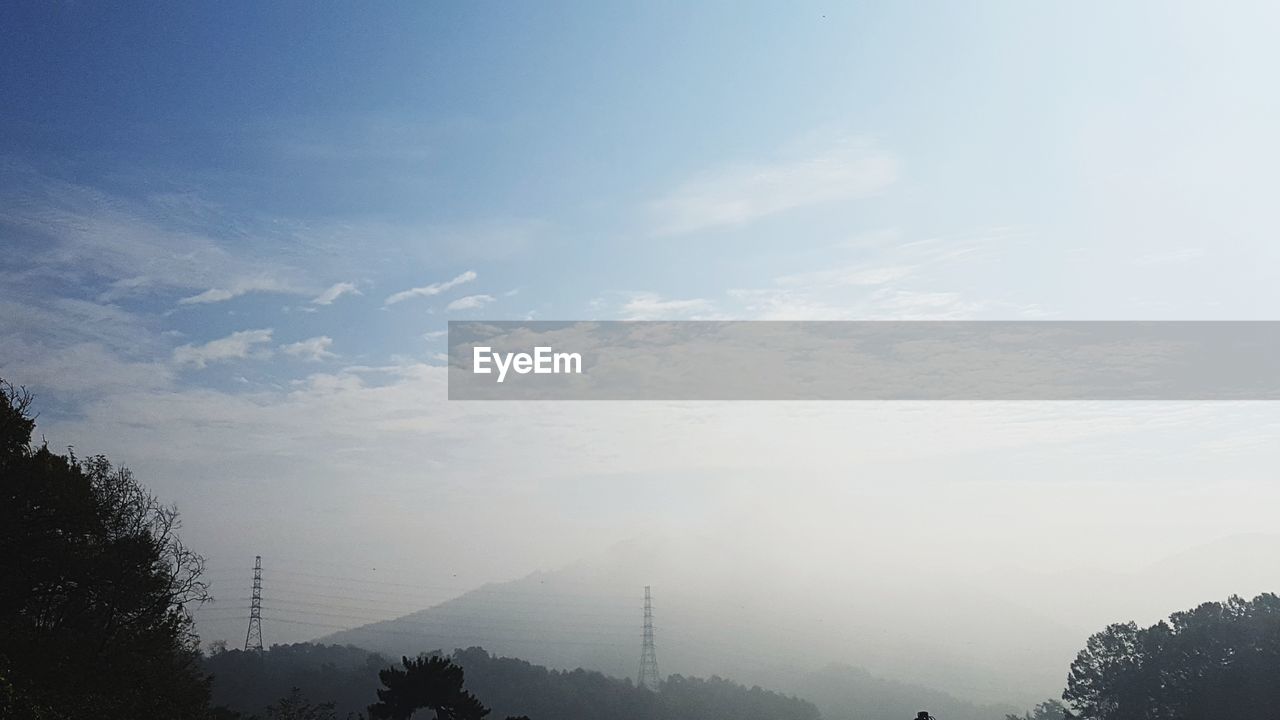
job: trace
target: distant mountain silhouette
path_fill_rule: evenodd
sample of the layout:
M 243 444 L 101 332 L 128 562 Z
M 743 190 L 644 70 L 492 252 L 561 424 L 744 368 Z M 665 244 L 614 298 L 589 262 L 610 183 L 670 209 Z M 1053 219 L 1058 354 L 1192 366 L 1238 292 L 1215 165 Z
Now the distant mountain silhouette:
M 841 664 L 833 664 L 809 674 L 788 690 L 814 703 L 820 710 L 824 720 L 902 720 L 913 717 L 915 713 L 923 708 L 929 708 L 947 720 L 996 720 L 1019 709 L 1005 705 L 982 705 L 966 702 L 944 692 L 914 684 L 904 683 L 877 677 L 863 669 Z
M 663 673 L 732 677 L 744 682 L 793 691 L 833 662 L 857 663 L 878 674 L 939 688 L 977 701 L 1027 703 L 1059 692 L 1067 664 L 1077 645 L 1076 634 L 993 594 L 973 594 L 958 590 L 941 595 L 881 573 L 843 568 L 860 588 L 855 594 L 831 589 L 831 577 L 789 578 L 785 567 L 766 567 L 762 560 L 703 539 L 650 538 L 619 544 L 602 554 L 553 572 L 538 572 L 514 581 L 487 585 L 422 611 L 322 637 L 317 642 L 357 645 L 393 656 L 479 645 L 494 652 L 561 669 L 587 668 L 634 680 L 639 661 L 643 585 L 653 585 L 659 666 Z M 1045 644 L 1059 648 L 1055 663 L 1043 662 Z M 742 578 L 761 577 L 760 583 L 743 585 Z M 998 636 L 980 628 L 999 628 Z
M 478 646 L 555 668 L 586 668 L 633 679 L 639 664 L 643 585 L 653 585 L 659 666 L 662 673 L 729 676 L 744 682 L 809 694 L 815 675 L 830 678 L 833 665 L 854 664 L 874 678 L 893 678 L 914 694 L 927 686 L 976 704 L 1012 703 L 1024 708 L 1061 692 L 1069 665 L 1090 634 L 1115 621 L 1152 622 L 1173 611 L 1207 599 L 1280 588 L 1280 567 L 1269 560 L 1280 553 L 1280 535 L 1251 535 L 1227 539 L 1184 550 L 1123 575 L 1084 569 L 1028 571 L 993 568 L 987 573 L 945 575 L 866 559 L 816 572 L 781 557 L 761 556 L 700 537 L 655 537 L 626 542 L 564 568 L 485 586 L 420 612 L 326 636 L 322 642 L 348 643 L 396 656 L 423 650 Z M 900 690 L 885 686 L 873 692 L 895 697 Z M 874 684 L 846 678 L 841 683 L 870 688 Z

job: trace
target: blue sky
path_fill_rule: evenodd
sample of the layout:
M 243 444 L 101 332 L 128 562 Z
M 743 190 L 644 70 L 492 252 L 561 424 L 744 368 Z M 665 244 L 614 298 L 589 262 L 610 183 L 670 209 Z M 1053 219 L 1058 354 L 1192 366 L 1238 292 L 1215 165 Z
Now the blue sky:
M 367 333 L 341 340 L 386 352 L 417 353 L 412 324 L 431 325 L 444 301 L 383 317 L 369 312 L 391 293 L 477 272 L 463 294 L 494 298 L 485 313 L 504 317 L 621 315 L 630 298 L 684 302 L 669 309 L 748 317 L 770 312 L 846 314 L 872 288 L 882 293 L 864 317 L 951 300 L 950 311 L 1006 317 L 1041 311 L 1056 316 L 1214 315 L 1215 310 L 1169 297 L 1191 278 L 1184 259 L 1269 254 L 1256 232 L 1238 231 L 1220 248 L 1162 225 L 1117 230 L 1115 214 L 1186 214 L 1220 233 L 1218 213 L 1263 213 L 1265 196 L 1216 198 L 1199 173 L 1257 171 L 1277 150 L 1266 129 L 1277 112 L 1273 98 L 1259 96 L 1269 59 L 1246 15 L 1203 18 L 1177 7 L 1114 9 L 1022 4 L 825 7 L 585 5 L 403 5 L 361 10 L 275 5 L 107 8 L 52 4 L 7 9 L 4 80 L 7 195 L 39 204 L 62 182 L 91 194 L 75 212 L 107 205 L 162 232 L 191 231 L 253 269 L 208 269 L 208 285 L 243 294 L 226 305 L 187 309 L 164 326 L 211 340 L 252 316 L 275 326 L 282 306 L 345 281 L 361 290 L 329 312 L 344 325 L 359 317 Z M 821 269 L 898 267 L 894 283 L 854 283 L 859 292 L 782 292 L 775 281 Z M 961 268 L 896 254 L 902 246 L 931 241 L 956 251 L 980 244 L 997 247 Z M 189 286 L 134 293 L 120 301 L 158 311 L 201 290 L 193 276 Z M 1223 317 L 1252 312 L 1248 297 L 1217 297 Z M 116 270 L 98 272 L 90 283 L 147 282 Z M 1158 188 L 1126 187 L 1129 172 Z M 1246 261 L 1231 270 L 1259 279 Z M 25 246 L 47 239 L 11 233 Z
M 850 318 L 1275 319 L 1280 95 L 1274 88 L 1276 10 L 1264 3 L 1198 7 L 1189 3 L 580 3 L 185 4 L 10 3 L 0 10 L 0 352 L 0 373 L 39 392 L 47 438 L 119 458 L 184 510 L 188 531 L 216 566 L 237 567 L 254 554 L 364 564 L 373 547 L 406 573 L 450 574 L 460 587 L 554 565 L 645 528 L 728 528 L 790 507 L 851 544 L 891 528 L 906 496 L 870 486 L 851 511 L 846 478 L 874 467 L 909 494 L 950 473 L 999 478 L 950 498 L 979 516 L 1040 529 L 1053 521 L 1027 515 L 1009 447 L 1054 479 L 1038 500 L 1060 509 L 1087 506 L 1080 478 L 1112 478 L 1115 503 L 1143 502 L 1156 480 L 1187 483 L 1149 523 L 1147 544 L 1103 559 L 1148 560 L 1160 545 L 1271 527 L 1259 508 L 1216 524 L 1196 514 L 1215 501 L 1194 484 L 1202 471 L 1251 493 L 1267 492 L 1277 418 L 1268 408 L 1153 408 L 919 409 L 479 408 L 446 404 L 437 355 L 448 318 Z M 399 541 L 442 542 L 479 524 L 495 528 L 490 543 L 459 549 L 458 561 L 421 557 Z M 1008 548 L 977 532 L 969 549 L 1001 547 L 1008 562 L 1034 565 L 1077 554 L 1079 547 Z M 813 495 L 798 499 L 772 483 L 799 465 L 814 482 Z M 1126 521 L 1098 517 L 1097 548 L 1134 539 Z M 854 440 L 832 427 L 864 428 Z

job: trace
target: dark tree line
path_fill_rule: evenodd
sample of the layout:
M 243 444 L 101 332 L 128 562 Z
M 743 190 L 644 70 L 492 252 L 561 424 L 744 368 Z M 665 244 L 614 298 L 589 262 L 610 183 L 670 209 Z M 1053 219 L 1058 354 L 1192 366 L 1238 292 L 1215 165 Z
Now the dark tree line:
M 384 685 L 375 702 L 383 704 L 370 717 L 392 717 L 403 701 L 433 694 L 465 712 L 474 712 L 479 701 L 492 718 L 526 715 L 537 720 L 694 720 L 818 720 L 818 710 L 807 701 L 717 678 L 703 679 L 670 676 L 657 694 L 626 681 L 585 670 L 555 671 L 517 659 L 492 656 L 481 648 L 459 649 L 446 658 L 438 652 L 402 662 L 400 668 L 386 669 L 390 663 L 382 656 L 350 647 L 303 644 L 272 647 L 261 656 L 236 650 L 217 653 L 205 659 L 206 667 L 214 676 L 214 700 L 248 716 L 261 713 L 263 706 L 295 685 L 310 699 L 334 703 L 335 717 L 364 713 L 375 700 L 373 688 Z M 465 675 L 465 686 L 455 681 Z
M 1090 720 L 1280 720 L 1280 598 L 1273 594 L 1262 594 L 1250 601 L 1234 596 L 1223 602 L 1206 603 L 1144 629 L 1133 623 L 1115 624 L 1092 636 L 1072 664 L 1064 697 L 1078 718 Z
M 496 657 L 479 648 L 455 651 L 452 657 L 467 672 L 468 686 L 502 714 L 526 713 L 537 720 L 586 720 L 590 718 L 609 718 L 613 720 L 715 720 L 722 717 L 740 720 L 819 720 L 818 709 L 808 701 L 755 687 L 749 688 L 717 676 L 707 679 L 667 676 L 657 694 L 635 685 L 629 679 L 621 680 L 586 670 L 562 671 L 552 670 L 517 659 Z
M 262 714 L 263 709 L 296 687 L 301 696 L 319 702 L 333 702 L 337 718 L 352 713 L 364 713 L 369 705 L 377 701 L 376 689 L 379 685 L 379 672 L 392 664 L 385 656 L 350 646 L 298 644 L 272 646 L 261 654 L 234 649 L 218 648 L 203 659 L 204 670 L 213 677 L 212 703 L 247 715 Z

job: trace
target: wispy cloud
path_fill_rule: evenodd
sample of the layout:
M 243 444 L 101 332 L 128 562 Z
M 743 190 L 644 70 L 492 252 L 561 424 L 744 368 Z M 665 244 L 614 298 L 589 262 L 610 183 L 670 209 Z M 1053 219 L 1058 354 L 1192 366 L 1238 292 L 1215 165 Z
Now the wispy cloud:
M 847 267 L 788 275 L 777 278 L 775 282 L 782 286 L 871 286 L 887 284 L 908 277 L 915 269 L 910 266 L 875 266 L 857 265 Z
M 340 282 L 333 285 L 314 298 L 311 303 L 317 305 L 330 305 L 339 298 L 345 295 L 361 295 L 361 293 L 355 284 L 348 282 Z
M 885 188 L 898 178 L 897 162 L 893 157 L 869 142 L 856 139 L 844 139 L 822 150 L 763 164 L 739 164 L 711 171 L 686 182 L 652 205 L 658 233 L 672 235 L 745 224 L 760 218 L 797 208 L 872 194 Z
M 741 305 L 743 317 L 759 320 L 949 320 L 972 319 L 991 307 L 991 303 L 972 299 L 958 292 L 932 292 L 904 290 L 885 285 L 856 298 L 833 298 L 821 293 L 822 286 L 765 288 L 761 289 L 735 289 L 728 292 L 729 297 Z
M 447 281 L 435 283 L 398 292 L 385 299 L 384 306 L 388 306 L 402 302 L 406 300 L 418 297 L 428 297 L 437 295 L 458 286 L 475 280 L 479 276 L 473 271 L 469 270 Z
M 829 302 L 805 290 L 769 288 L 765 289 L 736 289 L 728 291 L 729 298 L 741 305 L 743 318 L 757 320 L 786 320 L 790 321 L 809 320 L 847 320 L 856 316 L 855 311 L 845 304 Z
M 255 292 L 266 292 L 292 294 L 300 294 L 301 290 L 290 283 L 271 276 L 257 276 L 237 279 L 227 286 L 211 288 L 198 294 L 180 299 L 178 304 L 183 305 L 217 303 Z
M 988 307 L 989 303 L 969 298 L 957 292 L 935 292 L 900 290 L 885 288 L 873 293 L 867 304 L 877 318 L 900 320 L 958 320 L 971 319 Z
M 53 179 L 34 172 L 0 167 L 0 184 L 6 187 L 0 206 L 0 221 L 12 228 L 15 248 L 25 265 L 51 275 L 80 281 L 83 287 L 95 289 L 100 303 L 162 291 L 187 291 L 186 304 L 216 302 L 254 291 L 300 292 L 309 285 L 304 271 L 284 263 L 271 252 L 276 239 L 268 233 L 255 245 L 255 254 L 239 252 L 234 242 L 240 231 L 226 229 L 236 223 L 218 215 L 214 208 L 194 197 L 163 195 L 140 200 L 117 197 L 87 187 Z
M 630 320 L 677 319 L 692 319 L 712 312 L 715 308 L 710 301 L 701 298 L 683 299 L 666 299 L 655 293 L 632 293 L 621 309 L 623 317 Z
M 319 336 L 282 346 L 281 350 L 286 354 L 313 362 L 337 357 L 337 355 L 329 350 L 333 342 L 332 338 L 325 336 Z
M 731 289 L 728 293 L 730 300 L 736 302 L 735 315 L 766 320 L 962 319 L 997 312 L 1023 317 L 1042 314 L 1045 310 L 989 296 L 985 284 L 973 280 L 988 272 L 1007 247 L 1026 236 L 1016 228 L 994 227 L 971 232 L 906 241 L 895 231 L 877 231 L 831 248 L 834 253 L 821 268 L 777 276 L 768 287 Z M 847 262 L 848 254 L 856 254 L 858 262 Z
M 451 302 L 447 305 L 447 309 L 454 311 L 476 309 L 481 308 L 495 301 L 493 296 L 485 294 L 478 294 L 460 298 Z
M 145 320 L 114 305 L 107 305 L 71 298 L 21 299 L 12 301 L 0 292 L 0 337 L 6 338 L 4 344 L 23 339 L 61 352 L 64 348 L 83 343 L 99 344 L 130 359 L 148 358 L 156 353 L 165 353 L 168 345 L 159 341 Z
M 262 345 L 271 342 L 274 332 L 270 329 L 258 329 L 235 332 L 226 337 L 217 339 L 203 344 L 187 344 L 174 349 L 173 360 L 176 365 L 191 365 L 198 368 L 205 368 L 209 363 L 244 358 L 248 357 Z

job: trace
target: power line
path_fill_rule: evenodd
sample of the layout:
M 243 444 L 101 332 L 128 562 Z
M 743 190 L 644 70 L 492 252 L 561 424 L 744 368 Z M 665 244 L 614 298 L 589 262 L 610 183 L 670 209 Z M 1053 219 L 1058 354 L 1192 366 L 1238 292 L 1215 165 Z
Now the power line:
M 342 620 L 354 620 L 358 623 L 379 624 L 428 628 L 469 629 L 479 628 L 491 629 L 510 624 L 520 625 L 526 623 L 522 619 L 495 619 L 490 616 L 475 614 L 462 614 L 429 616 L 425 619 L 397 618 L 375 618 L 350 612 L 330 612 L 292 607 L 286 601 L 277 605 L 265 605 L 261 607 L 273 620 L 279 612 L 287 612 L 292 615 L 313 616 L 317 618 L 336 618 Z M 573 619 L 558 621 L 540 618 L 536 626 L 542 630 L 582 630 L 591 633 L 622 629 L 622 623 L 586 623 Z M 467 623 L 467 620 L 478 621 L 482 624 Z
M 489 636 L 481 636 L 463 635 L 459 633 L 458 638 L 464 638 L 468 641 L 502 643 L 502 642 L 580 646 L 620 647 L 620 643 L 591 640 L 580 640 L 550 639 L 539 637 Z M 344 626 L 315 622 L 280 618 L 273 616 L 272 621 L 288 624 L 342 630 Z M 389 630 L 365 629 L 364 631 L 403 639 L 405 635 L 403 631 Z M 434 633 L 427 637 L 444 638 L 449 637 L 450 633 Z
M 575 624 L 588 625 L 584 620 L 604 619 L 612 626 L 623 620 L 627 614 L 623 608 L 602 605 L 593 610 L 586 610 L 561 603 L 553 606 L 536 605 L 522 608 L 494 607 L 487 603 L 454 603 L 412 607 L 377 605 L 376 600 L 319 594 L 303 594 L 290 590 L 286 599 L 271 601 L 278 610 L 282 605 L 301 606 L 287 608 L 293 610 L 303 610 L 310 608 L 353 611 L 351 617 L 373 615 L 365 619 L 372 621 L 392 620 L 425 613 L 437 618 L 493 618 L 496 611 L 504 618 L 545 618 L 549 615 L 571 615 Z M 243 610 L 250 597 L 217 600 L 200 609 L 200 613 L 230 610 Z M 355 600 L 356 604 L 343 603 L 337 600 Z
M 598 606 L 614 606 L 620 595 L 569 593 L 551 590 L 536 590 L 514 591 L 497 588 L 481 587 L 443 598 L 433 597 L 426 593 L 392 589 L 382 589 L 372 582 L 359 587 L 330 583 L 316 582 L 277 577 L 278 571 L 273 571 L 273 587 L 285 587 L 303 593 L 320 589 L 322 595 L 339 598 L 356 600 L 375 599 L 389 599 L 404 602 L 419 602 L 429 604 L 441 604 L 466 598 L 469 602 L 483 601 L 492 604 L 528 606 L 533 605 L 551 605 L 559 607 L 567 605 Z M 368 593 L 362 596 L 335 594 L 333 590 L 356 593 Z M 214 579 L 209 585 L 216 590 L 220 582 Z
M 284 581 L 309 585 L 318 585 L 304 580 L 289 580 L 298 577 L 326 581 L 319 587 L 345 587 L 340 583 L 353 583 L 358 588 L 389 587 L 473 594 L 488 594 L 493 593 L 510 596 L 542 596 L 551 595 L 611 600 L 621 600 L 629 596 L 618 594 L 608 594 L 597 592 L 576 592 L 566 589 L 536 589 L 530 588 L 512 589 L 503 586 L 508 583 L 489 583 L 481 586 L 467 585 L 450 585 L 396 582 L 385 580 L 287 570 L 274 570 L 273 581 L 277 583 Z M 597 587 L 592 583 L 554 579 L 550 586 L 554 588 L 564 586 Z M 230 571 L 208 573 L 214 580 Z M 418 595 L 420 593 L 395 593 Z M 381 591 L 385 594 L 394 591 Z

